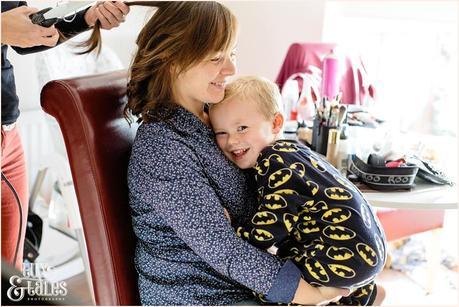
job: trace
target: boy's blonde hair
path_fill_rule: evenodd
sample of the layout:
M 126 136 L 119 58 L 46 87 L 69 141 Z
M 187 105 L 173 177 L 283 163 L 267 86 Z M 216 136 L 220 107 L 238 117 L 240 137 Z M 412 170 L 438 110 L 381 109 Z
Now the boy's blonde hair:
M 251 99 L 258 105 L 259 109 L 267 119 L 271 120 L 277 112 L 283 113 L 283 107 L 281 94 L 277 85 L 266 78 L 254 76 L 246 76 L 238 78 L 226 86 L 224 99 L 218 105 L 224 103 L 230 99 L 235 97 L 239 97 L 242 99 Z

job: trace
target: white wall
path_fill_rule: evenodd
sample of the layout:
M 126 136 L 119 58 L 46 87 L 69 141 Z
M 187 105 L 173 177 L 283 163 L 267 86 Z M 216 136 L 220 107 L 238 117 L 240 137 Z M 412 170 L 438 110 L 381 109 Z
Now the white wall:
M 322 30 L 325 2 L 321 0 L 313 0 L 289 1 L 222 1 L 238 18 L 240 25 L 240 33 L 238 45 L 238 62 L 239 74 L 243 75 L 252 74 L 262 75 L 274 81 L 289 46 L 293 42 L 320 41 Z M 142 26 L 152 12 L 150 8 L 133 7 L 124 24 L 118 28 L 103 32 L 103 42 L 114 50 L 120 58 L 126 69 L 130 63 L 132 55 L 136 48 L 135 40 Z M 40 108 L 39 103 L 39 97 L 40 89 L 36 81 L 37 73 L 35 66 L 35 54 L 22 56 L 18 55 L 10 48 L 8 57 L 14 66 L 21 111 Z M 29 5 L 39 8 L 54 6 L 57 1 L 29 0 Z
M 321 41 L 325 1 L 321 0 L 304 0 L 302 1 L 222 1 L 237 17 L 240 24 L 240 30 L 238 44 L 238 69 L 240 75 L 261 75 L 274 81 L 276 78 L 290 44 L 294 42 L 317 42 Z

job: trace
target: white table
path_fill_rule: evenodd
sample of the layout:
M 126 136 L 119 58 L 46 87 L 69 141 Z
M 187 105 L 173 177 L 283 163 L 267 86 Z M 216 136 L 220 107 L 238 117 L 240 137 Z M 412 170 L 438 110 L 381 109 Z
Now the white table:
M 457 186 L 437 185 L 421 184 L 417 184 L 415 188 L 409 191 L 362 191 L 365 197 L 371 205 L 377 207 L 403 209 L 458 209 L 458 191 Z
M 457 186 L 423 184 L 417 183 L 414 189 L 407 191 L 382 191 L 366 190 L 362 191 L 365 197 L 372 206 L 381 208 L 397 209 L 433 210 L 436 209 L 458 209 L 458 191 Z M 441 232 L 439 228 L 431 231 L 432 235 L 430 247 L 426 251 L 428 270 L 426 278 L 427 282 L 425 288 L 427 293 L 431 293 L 437 276 L 437 272 L 440 264 L 440 250 Z

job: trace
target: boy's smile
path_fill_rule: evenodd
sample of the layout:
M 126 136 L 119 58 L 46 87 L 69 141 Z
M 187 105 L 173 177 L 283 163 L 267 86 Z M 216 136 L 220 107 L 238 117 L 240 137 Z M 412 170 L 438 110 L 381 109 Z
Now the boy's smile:
M 266 118 L 259 108 L 258 104 L 250 98 L 243 99 L 237 95 L 220 104 L 212 106 L 210 113 L 210 118 L 216 137 L 217 144 L 222 150 L 227 158 L 236 164 L 239 168 L 246 169 L 254 166 L 262 149 L 273 142 L 276 139 L 277 129 L 274 128 L 273 121 Z

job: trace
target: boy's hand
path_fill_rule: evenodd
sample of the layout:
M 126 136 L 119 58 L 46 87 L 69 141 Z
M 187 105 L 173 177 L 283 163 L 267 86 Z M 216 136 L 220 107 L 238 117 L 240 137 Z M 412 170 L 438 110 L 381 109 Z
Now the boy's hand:
M 338 301 L 341 297 L 350 295 L 350 290 L 346 289 L 330 287 L 314 287 L 309 284 L 301 278 L 294 297 L 292 302 L 296 304 L 305 305 L 326 305 L 331 302 Z
M 345 297 L 349 295 L 351 292 L 351 290 L 341 288 L 325 287 L 317 287 L 317 291 L 318 289 L 320 293 L 324 300 L 317 305 L 327 305 L 332 302 L 336 302 L 340 300 L 342 298 L 340 297 Z M 341 293 L 337 294 L 337 289 Z

